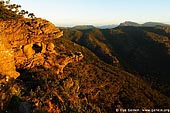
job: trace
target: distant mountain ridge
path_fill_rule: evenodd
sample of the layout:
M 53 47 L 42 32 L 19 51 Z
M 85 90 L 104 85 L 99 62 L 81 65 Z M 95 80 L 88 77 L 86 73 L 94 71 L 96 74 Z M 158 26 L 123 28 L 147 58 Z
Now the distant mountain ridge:
M 72 29 L 81 30 L 83 30 L 95 28 L 95 26 L 91 25 L 79 25 L 72 27 Z
M 170 26 L 169 24 L 166 24 L 158 22 L 147 22 L 141 25 L 144 27 L 146 27 L 144 26 L 149 27 L 162 26 Z
M 62 29 L 64 33 L 63 37 L 89 49 L 103 61 L 114 66 L 122 67 L 127 71 L 132 73 L 136 73 L 136 72 L 140 75 L 145 79 L 149 80 L 154 81 L 154 84 L 150 84 L 153 85 L 151 86 L 159 90 L 164 94 L 168 96 L 170 96 L 169 89 L 167 89 L 165 84 L 169 84 L 170 82 L 170 81 L 166 80 L 170 78 L 170 76 L 168 76 L 170 72 L 168 67 L 170 67 L 170 52 L 169 54 L 170 48 L 170 27 L 161 26 L 151 27 L 136 27 L 130 26 L 126 27 L 122 26 L 123 27 L 118 27 L 111 29 L 97 29 L 99 28 L 77 31 L 79 30 L 66 29 Z M 133 25 L 137 25 L 138 24 L 132 23 Z M 160 88 L 163 86 L 165 88 Z
M 66 27 L 64 26 L 59 28 L 70 28 L 76 30 L 84 30 L 96 28 L 103 29 L 110 29 L 115 28 L 119 26 L 126 26 L 141 27 L 156 27 L 157 26 L 170 27 L 170 24 L 167 24 L 159 22 L 146 22 L 142 24 L 140 24 L 136 22 L 129 21 L 125 21 L 125 22 L 118 24 L 120 25 L 116 24 L 110 24 L 106 25 L 108 24 L 104 25 L 76 25 L 72 27 Z
M 142 26 L 139 24 L 134 22 L 128 21 L 126 21 L 122 23 L 121 22 L 119 26 Z
M 142 27 L 149 27 L 162 26 L 170 27 L 170 25 L 168 24 L 161 23 L 159 22 L 148 22 L 141 24 L 135 23 L 137 22 L 128 21 L 126 21 L 122 23 L 121 22 L 119 26 L 129 26 Z
M 109 29 L 117 27 L 119 25 L 113 24 L 109 24 L 111 25 L 106 25 L 96 26 L 97 28 L 104 29 Z

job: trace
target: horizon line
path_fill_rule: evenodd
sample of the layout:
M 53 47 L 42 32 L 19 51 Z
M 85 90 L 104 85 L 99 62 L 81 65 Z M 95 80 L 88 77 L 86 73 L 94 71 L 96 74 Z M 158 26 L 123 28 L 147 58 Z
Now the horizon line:
M 80 24 L 82 23 L 78 24 L 61 24 L 55 23 L 53 22 L 55 26 L 62 27 L 69 27 L 80 26 L 91 25 L 95 27 L 105 26 L 112 25 L 118 26 L 119 25 L 122 23 L 127 22 L 134 22 L 138 24 L 144 24 L 150 22 L 157 23 L 166 24 L 170 25 L 170 22 L 163 22 L 159 21 L 161 22 L 157 21 L 153 21 L 141 22 L 130 21 L 128 20 L 129 21 L 119 22 L 121 23 L 117 23 L 113 24 L 115 23 L 105 24 L 87 24 L 89 23 L 85 24 L 87 23 L 83 24 L 84 23 Z

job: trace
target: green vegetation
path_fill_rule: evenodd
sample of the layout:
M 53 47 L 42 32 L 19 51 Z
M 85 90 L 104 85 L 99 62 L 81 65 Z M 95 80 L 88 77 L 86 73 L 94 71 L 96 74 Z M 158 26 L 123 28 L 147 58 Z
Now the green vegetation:
M 14 4 L 10 4 L 10 0 L 3 0 L 1 1 L 0 2 L 0 19 L 4 20 L 11 19 L 22 18 L 27 15 L 27 16 L 31 18 L 35 18 L 35 15 L 32 13 L 27 12 L 29 11 L 21 10 L 21 5 Z

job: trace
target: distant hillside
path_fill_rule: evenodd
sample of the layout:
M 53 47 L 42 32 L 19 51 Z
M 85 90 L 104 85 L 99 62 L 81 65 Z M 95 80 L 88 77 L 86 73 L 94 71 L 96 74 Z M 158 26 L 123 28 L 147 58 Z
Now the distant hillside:
M 96 28 L 92 25 L 80 25 L 72 27 L 72 29 L 81 30 L 89 29 Z
M 102 111 L 105 113 L 112 111 L 114 112 L 116 108 L 122 107 L 123 108 L 141 108 L 141 106 L 145 106 L 147 108 L 153 108 L 158 106 L 161 107 L 168 107 L 170 102 L 169 98 L 154 90 L 145 82 L 139 77 L 137 76 L 124 71 L 123 70 L 116 67 L 111 66 L 105 63 L 98 59 L 98 57 L 94 55 L 95 54 L 83 46 L 74 43 L 67 38 L 62 38 L 55 41 L 58 46 L 56 49 L 61 50 L 61 47 L 65 49 L 65 51 L 81 51 L 84 56 L 84 58 L 81 63 L 77 63 L 71 64 L 64 70 L 64 75 L 67 76 L 72 77 L 74 81 L 75 80 L 77 75 L 79 81 L 80 87 L 80 91 L 83 97 L 87 98 L 88 103 L 83 103 L 84 106 L 88 106 L 90 104 L 91 107 L 87 109 L 89 110 L 94 109 L 90 112 L 95 111 Z
M 144 27 L 148 27 L 161 26 L 170 26 L 169 24 L 160 23 L 158 22 L 147 22 L 141 25 Z
M 96 28 L 105 29 L 109 29 L 117 27 L 118 25 L 113 24 L 111 25 L 106 25 L 100 26 L 96 26 Z
M 95 29 L 84 30 L 82 31 L 67 29 L 63 29 L 64 33 L 65 33 L 63 37 L 68 39 L 89 49 L 94 53 L 102 60 L 105 62 L 114 66 L 119 66 L 128 71 L 133 73 L 137 73 L 143 77 L 143 78 L 148 80 L 149 84 L 153 87 L 157 89 L 158 89 L 165 94 L 170 96 L 170 93 L 168 93 L 170 90 L 167 86 L 170 82 L 169 80 L 170 76 L 169 77 L 170 70 L 169 72 L 170 62 L 169 50 L 170 48 L 170 41 L 169 39 L 170 35 L 169 30 L 170 32 L 170 28 L 166 27 L 125 27 L 121 26 L 113 29 L 103 29 L 105 30 L 95 28 Z
M 120 23 L 119 27 L 120 26 L 142 26 L 139 24 L 134 22 L 128 21 L 123 22 L 125 23 Z
M 119 25 L 115 25 L 113 24 L 111 25 L 106 25 L 100 26 L 86 25 L 80 25 L 72 27 L 71 29 L 78 30 L 84 30 L 96 28 L 104 29 L 108 29 L 117 27 Z
M 170 26 L 169 24 L 167 24 L 156 22 L 147 22 L 143 24 L 139 24 L 134 22 L 128 21 L 125 22 L 120 24 L 119 26 L 129 26 L 142 27 L 149 27 L 162 26 Z

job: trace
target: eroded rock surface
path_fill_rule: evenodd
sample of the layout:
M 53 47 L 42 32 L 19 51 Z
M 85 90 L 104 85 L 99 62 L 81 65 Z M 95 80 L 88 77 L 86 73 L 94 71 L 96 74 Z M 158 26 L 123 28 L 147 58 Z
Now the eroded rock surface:
M 79 55 L 72 53 L 56 53 L 54 49 L 55 47 L 53 43 L 54 39 L 61 37 L 64 33 L 57 28 L 51 23 L 49 21 L 38 18 L 39 19 L 22 19 L 14 20 L 0 21 L 0 28 L 2 32 L 0 34 L 1 39 L 3 39 L 3 44 L 5 44 L 9 51 L 5 51 L 8 56 L 8 60 L 13 60 L 8 64 L 14 65 L 12 71 L 7 71 L 12 74 L 6 74 L 12 76 L 10 77 L 18 78 L 16 77 L 20 75 L 16 72 L 12 72 L 15 71 L 15 65 L 17 69 L 23 68 L 26 69 L 34 68 L 32 67 L 43 65 L 48 68 L 56 67 L 58 68 L 55 68 L 57 73 L 58 73 L 62 72 L 63 68 L 70 62 L 79 60 L 84 56 L 79 53 Z M 1 49 L 5 48 L 2 45 Z M 6 60 L 2 60 L 6 63 Z M 3 71 L 2 69 L 0 72 L 3 74 L 1 71 Z M 4 58 L 6 57 L 2 57 L 0 58 Z M 12 55 L 11 57 L 9 56 Z M 6 67 L 2 68 L 3 69 Z
M 16 71 L 15 63 L 14 58 L 14 53 L 12 49 L 11 48 L 7 48 L 5 44 L 6 43 L 4 43 L 2 38 L 0 38 L 0 74 L 4 76 L 7 76 L 5 81 L 8 81 L 8 76 L 15 78 L 19 76 L 19 73 L 17 72 Z M 0 83 L 3 82 L 4 78 L 3 80 L 0 80 Z
M 33 68 L 37 66 L 43 66 L 48 69 L 51 69 L 53 73 L 58 74 L 62 73 L 64 68 L 67 64 L 72 62 L 81 60 L 84 56 L 79 52 L 71 53 L 65 52 L 67 53 L 58 53 L 54 50 L 55 46 L 54 43 L 54 39 L 61 37 L 64 33 L 61 31 L 54 25 L 48 21 L 40 18 L 33 19 L 29 19 L 23 18 L 25 19 L 18 19 L 12 20 L 0 21 L 0 31 L 1 29 L 0 36 L 0 84 L 0 97 L 2 97 L 2 95 L 7 95 L 5 96 L 11 97 L 11 93 L 7 94 L 5 90 L 2 88 L 6 87 L 8 80 L 15 79 L 20 75 L 16 70 L 17 69 L 24 69 L 28 70 Z M 8 100 L 1 103 L 0 104 L 2 105 L 0 111 L 4 108 L 2 107 L 8 102 L 9 98 L 0 98 L 0 100 L 6 100 L 4 99 Z M 8 88 L 9 92 L 11 87 L 13 88 L 12 86 Z M 17 95 L 18 91 L 14 94 Z

